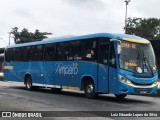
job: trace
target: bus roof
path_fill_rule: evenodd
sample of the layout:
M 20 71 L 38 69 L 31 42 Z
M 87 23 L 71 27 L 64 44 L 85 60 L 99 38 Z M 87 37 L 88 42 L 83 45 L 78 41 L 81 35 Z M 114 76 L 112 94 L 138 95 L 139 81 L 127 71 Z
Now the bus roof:
M 49 40 L 45 40 L 33 42 L 24 43 L 20 44 L 12 45 L 7 46 L 7 48 L 17 47 L 26 46 L 32 45 L 43 44 L 51 43 L 62 42 L 69 41 L 80 40 L 90 38 L 105 37 L 107 37 L 113 39 L 118 39 L 123 40 L 121 39 L 129 41 L 132 40 L 136 40 L 136 42 L 139 41 L 149 41 L 145 39 L 137 36 L 125 34 L 121 34 L 105 33 L 95 33 L 97 34 L 92 34 L 77 36 L 72 36 L 59 38 L 55 37 L 57 38 L 50 38 Z

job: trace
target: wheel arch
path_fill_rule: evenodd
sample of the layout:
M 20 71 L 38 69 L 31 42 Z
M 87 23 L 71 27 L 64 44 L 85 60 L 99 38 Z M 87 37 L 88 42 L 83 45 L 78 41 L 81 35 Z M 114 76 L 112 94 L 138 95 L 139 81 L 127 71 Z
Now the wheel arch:
M 95 82 L 95 81 L 93 77 L 89 75 L 84 75 L 83 77 L 82 75 L 81 82 L 81 90 L 84 90 L 85 86 L 88 82 L 92 82 L 94 85 L 96 89 Z
M 24 78 L 24 84 L 26 84 L 26 79 L 28 76 L 32 78 L 31 74 L 29 73 L 25 73 Z

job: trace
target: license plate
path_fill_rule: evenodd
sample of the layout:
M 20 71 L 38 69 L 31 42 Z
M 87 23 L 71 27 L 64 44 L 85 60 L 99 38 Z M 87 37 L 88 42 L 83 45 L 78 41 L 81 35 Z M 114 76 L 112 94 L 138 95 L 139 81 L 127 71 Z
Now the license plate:
M 148 92 L 146 91 L 140 91 L 140 94 L 146 94 Z

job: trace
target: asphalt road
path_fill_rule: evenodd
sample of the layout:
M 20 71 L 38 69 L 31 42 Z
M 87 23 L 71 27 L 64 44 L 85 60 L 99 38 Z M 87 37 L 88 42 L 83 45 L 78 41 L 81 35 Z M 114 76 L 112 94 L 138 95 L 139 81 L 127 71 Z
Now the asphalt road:
M 86 117 L 76 117 L 73 115 L 78 113 L 74 112 L 72 112 L 66 117 L 66 116 L 67 112 L 63 112 L 57 113 L 65 117 L 61 117 L 47 118 L 45 119 L 55 119 L 59 120 L 64 119 L 76 119 L 85 120 L 85 119 L 89 120 L 98 119 L 96 120 L 111 119 L 122 120 L 127 119 L 125 120 L 132 119 L 145 119 L 143 120 L 149 119 L 147 120 L 154 119 L 159 120 L 160 118 L 154 117 L 147 117 L 149 118 L 143 117 L 139 118 L 135 117 L 130 118 L 126 117 L 102 117 L 98 114 L 95 113 L 97 112 L 90 113 L 84 112 L 87 111 L 160 111 L 160 94 L 149 96 L 132 95 L 128 95 L 125 100 L 118 100 L 113 96 L 115 95 L 101 95 L 97 97 L 99 98 L 93 99 L 87 99 L 82 92 L 69 91 L 63 90 L 60 94 L 54 93 L 49 89 L 40 89 L 32 91 L 27 91 L 24 86 L 14 84 L 2 81 L 0 81 L 0 111 L 81 111 L 77 114 L 79 114 Z M 7 118 L 2 118 L 5 119 L 9 119 Z

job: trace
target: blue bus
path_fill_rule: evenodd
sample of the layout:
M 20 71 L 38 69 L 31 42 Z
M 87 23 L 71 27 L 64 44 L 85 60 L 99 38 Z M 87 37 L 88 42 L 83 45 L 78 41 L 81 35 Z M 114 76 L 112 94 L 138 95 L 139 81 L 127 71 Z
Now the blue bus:
M 155 56 L 151 43 L 147 40 L 140 37 L 124 34 L 99 33 L 93 34 L 79 36 L 72 36 L 64 38 L 57 38 L 35 42 L 26 43 L 8 46 L 5 50 L 4 67 L 4 81 L 20 82 L 24 84 L 28 90 L 30 90 L 37 86 L 44 87 L 48 87 L 56 91 L 60 91 L 63 89 L 68 89 L 84 91 L 85 95 L 89 98 L 93 98 L 99 94 L 114 94 L 118 98 L 123 98 L 130 94 L 156 94 L 158 87 L 157 81 L 158 79 L 158 75 Z

